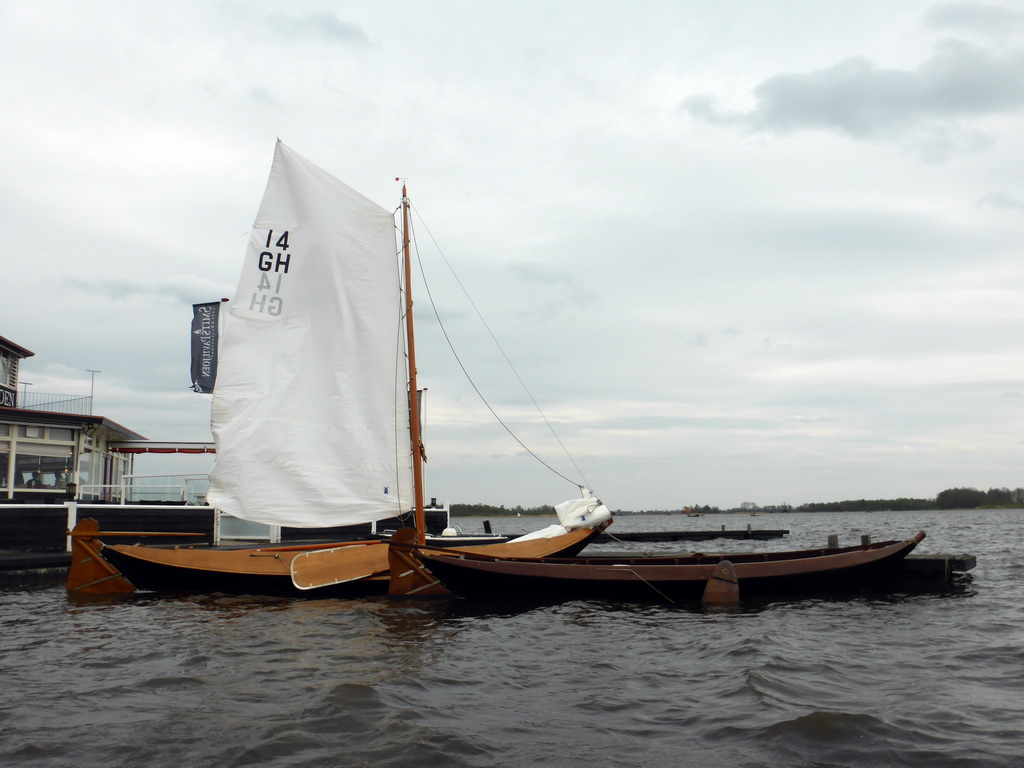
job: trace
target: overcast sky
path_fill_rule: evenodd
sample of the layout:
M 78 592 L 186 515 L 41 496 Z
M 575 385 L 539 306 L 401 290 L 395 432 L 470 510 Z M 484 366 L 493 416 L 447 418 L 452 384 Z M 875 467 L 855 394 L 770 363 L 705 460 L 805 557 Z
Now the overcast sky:
M 190 304 L 233 295 L 246 242 L 267 178 L 276 137 L 387 209 L 399 203 L 398 175 L 408 180 L 427 280 L 442 320 L 476 384 L 518 437 L 564 475 L 583 476 L 613 510 L 931 496 L 948 487 L 1024 486 L 1024 2 L 639 2 L 139 2 L 1 1 L 0 219 L 4 231 L 2 335 L 36 353 L 21 370 L 32 391 L 87 395 L 96 369 L 96 411 L 154 440 L 209 440 L 209 398 L 187 390 Z M 427 387 L 428 494 L 452 501 L 532 506 L 573 497 L 575 488 L 524 454 L 480 402 L 448 351 L 422 286 L 416 293 L 421 384 Z M 577 465 L 570 463 L 483 328 L 428 237 L 428 229 Z

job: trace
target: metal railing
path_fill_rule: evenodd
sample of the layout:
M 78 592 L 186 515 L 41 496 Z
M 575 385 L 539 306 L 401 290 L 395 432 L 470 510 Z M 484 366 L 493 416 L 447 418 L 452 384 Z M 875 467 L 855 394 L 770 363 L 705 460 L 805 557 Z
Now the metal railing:
M 23 391 L 18 394 L 18 408 L 29 410 L 52 412 L 73 415 L 89 415 L 92 411 L 92 396 L 85 396 L 67 395 Z
M 137 504 L 141 502 L 171 502 L 186 505 L 199 505 L 204 504 L 209 485 L 208 476 L 204 475 L 126 475 L 120 484 L 85 484 L 78 487 L 78 499 L 84 503 L 94 499 L 121 504 Z

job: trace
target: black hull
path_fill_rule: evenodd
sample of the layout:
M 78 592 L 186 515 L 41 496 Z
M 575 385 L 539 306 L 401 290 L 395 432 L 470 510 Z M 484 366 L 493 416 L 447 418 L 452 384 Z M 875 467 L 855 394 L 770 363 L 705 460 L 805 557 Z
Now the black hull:
M 221 572 L 161 564 L 135 558 L 112 548 L 107 547 L 102 550 L 103 557 L 115 567 L 139 590 L 169 593 L 217 593 L 309 597 L 355 597 L 385 594 L 389 583 L 388 579 L 365 579 L 313 590 L 301 590 L 295 587 L 289 575 L 270 575 Z

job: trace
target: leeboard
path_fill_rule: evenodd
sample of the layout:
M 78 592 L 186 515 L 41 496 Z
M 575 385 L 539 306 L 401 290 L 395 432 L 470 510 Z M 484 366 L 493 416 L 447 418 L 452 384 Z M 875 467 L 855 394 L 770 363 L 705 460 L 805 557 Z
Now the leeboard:
M 297 589 L 304 590 L 335 585 L 385 573 L 389 570 L 388 547 L 382 542 L 376 542 L 351 545 L 299 554 L 292 561 L 290 570 L 293 584 Z

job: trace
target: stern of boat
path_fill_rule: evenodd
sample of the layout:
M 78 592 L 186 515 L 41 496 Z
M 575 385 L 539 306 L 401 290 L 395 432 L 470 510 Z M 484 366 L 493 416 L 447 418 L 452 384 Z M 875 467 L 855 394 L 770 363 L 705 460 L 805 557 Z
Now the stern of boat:
M 71 564 L 66 582 L 66 588 L 69 593 L 97 595 L 118 594 L 127 594 L 135 592 L 135 588 L 121 573 L 117 568 L 102 557 L 101 550 L 104 546 L 100 538 L 99 524 L 92 518 L 79 521 L 70 533 L 72 545 L 71 556 Z

